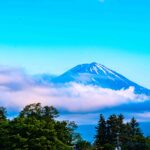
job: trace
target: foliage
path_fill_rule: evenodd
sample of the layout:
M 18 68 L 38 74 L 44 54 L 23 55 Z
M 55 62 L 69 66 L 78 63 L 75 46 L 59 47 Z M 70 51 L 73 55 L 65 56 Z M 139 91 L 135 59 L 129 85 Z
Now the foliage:
M 78 144 L 77 142 L 76 146 L 78 150 L 91 150 L 92 148 L 92 147 L 91 143 L 88 142 L 84 140 L 80 140 L 79 142 L 78 140 Z
M 4 107 L 0 107 L 0 122 L 4 120 L 6 120 L 6 109 Z
M 27 106 L 20 112 L 19 116 L 15 118 L 12 120 L 7 120 L 5 115 L 6 113 L 4 108 L 0 108 L 0 149 L 7 150 L 38 150 L 36 149 L 43 150 L 69 150 L 73 149 L 72 141 L 73 141 L 75 133 L 74 131 L 76 127 L 75 123 L 64 121 L 57 121 L 54 119 L 58 116 L 58 112 L 54 107 L 50 106 L 51 107 L 47 106 L 42 107 L 40 103 L 36 103 L 38 104 L 32 104 Z
M 76 150 L 113 150 L 117 145 L 121 146 L 122 150 L 150 150 L 150 137 L 145 138 L 142 133 L 138 123 L 135 118 L 132 118 L 130 122 L 124 123 L 124 115 L 112 115 L 106 120 L 103 115 L 100 115 L 97 127 L 96 128 L 97 133 L 95 139 L 94 145 L 82 139 L 80 135 L 75 132 L 77 126 L 75 122 L 63 121 L 58 121 L 56 118 L 59 114 L 57 110 L 52 106 L 46 106 L 42 107 L 40 103 L 31 104 L 26 106 L 20 113 L 17 117 L 9 121 L 6 116 L 6 109 L 0 106 L 0 149 L 5 150 L 73 150 L 76 146 Z
M 107 132 L 106 128 L 107 130 L 106 126 L 106 122 L 104 117 L 101 113 L 100 118 L 98 124 L 97 128 L 96 126 L 97 133 L 96 137 L 94 138 L 96 138 L 95 142 L 98 148 L 99 147 L 103 147 L 104 145 L 104 143 L 105 145 L 107 141 L 106 140 L 106 132 Z
M 106 121 L 103 115 L 100 115 L 99 121 L 97 126 L 96 129 L 97 133 L 95 137 L 95 143 L 97 150 L 101 150 L 102 149 L 107 150 L 111 149 L 109 150 L 115 149 L 116 145 L 121 146 L 122 150 L 130 150 L 128 149 L 137 150 L 146 150 L 150 149 L 149 146 L 149 140 L 144 137 L 141 131 L 138 123 L 135 118 L 132 118 L 130 122 L 126 123 L 124 123 L 124 116 L 122 115 L 118 115 L 118 116 L 114 114 L 115 115 L 111 115 Z M 118 138 L 118 142 L 117 140 Z

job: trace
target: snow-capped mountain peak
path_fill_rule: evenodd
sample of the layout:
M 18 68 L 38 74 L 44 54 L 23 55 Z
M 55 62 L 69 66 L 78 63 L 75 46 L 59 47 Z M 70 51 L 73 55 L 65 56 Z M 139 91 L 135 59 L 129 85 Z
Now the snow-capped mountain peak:
M 88 65 L 90 65 L 90 70 L 91 72 L 95 72 L 97 74 L 102 73 L 106 75 L 111 74 L 115 75 L 114 74 L 114 72 L 108 68 L 101 64 L 99 64 L 94 62 Z
M 94 63 L 86 64 L 82 64 L 77 66 L 65 73 L 66 74 L 71 74 L 76 76 L 77 75 L 82 75 L 80 76 L 87 75 L 85 76 L 90 75 L 91 77 L 91 75 L 103 78 L 106 78 L 104 79 L 108 78 L 112 80 L 116 80 L 116 78 L 122 79 L 121 78 L 121 76 L 115 72 L 101 64 L 100 64 L 93 62 Z
M 52 82 L 56 84 L 62 84 L 71 82 L 75 82 L 80 84 L 89 85 L 105 88 L 113 89 L 114 90 L 127 89 L 130 87 L 134 87 L 135 89 L 135 93 L 145 94 L 150 95 L 150 90 L 143 87 L 131 81 L 120 74 L 108 68 L 103 65 L 93 62 L 94 63 L 86 64 L 82 64 L 77 66 L 73 68 L 61 75 L 55 78 L 54 78 Z
M 85 64 L 79 65 L 70 70 L 71 72 L 82 73 L 88 73 L 97 74 L 97 75 L 102 73 L 103 74 L 107 74 L 107 73 L 112 71 L 110 70 L 106 67 L 103 65 L 93 62 L 94 63 L 89 64 Z
M 107 68 L 104 66 L 100 64 L 94 62 L 94 63 L 89 64 L 89 68 L 90 66 L 89 71 L 92 73 L 99 74 L 100 71 L 102 71 L 105 75 L 106 73 Z

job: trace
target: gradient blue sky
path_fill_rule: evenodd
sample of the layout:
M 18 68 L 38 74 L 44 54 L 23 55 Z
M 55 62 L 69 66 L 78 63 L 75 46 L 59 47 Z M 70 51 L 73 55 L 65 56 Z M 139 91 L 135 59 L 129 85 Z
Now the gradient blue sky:
M 140 84 L 150 88 L 150 8 L 150 0 L 103 0 L 105 1 L 99 0 L 4 0 L 0 2 L 0 64 L 16 67 L 24 67 L 30 74 L 47 72 L 54 74 L 60 74 L 77 64 L 91 62 L 98 62 L 117 71 L 132 80 Z

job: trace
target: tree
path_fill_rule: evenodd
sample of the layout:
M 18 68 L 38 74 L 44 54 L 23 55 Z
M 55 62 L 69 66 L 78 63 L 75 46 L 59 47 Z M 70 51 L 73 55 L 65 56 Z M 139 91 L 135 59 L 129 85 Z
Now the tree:
M 106 121 L 103 116 L 104 115 L 100 115 L 100 117 L 97 128 L 96 129 L 97 132 L 95 142 L 96 146 L 98 150 L 100 149 L 109 150 L 114 149 L 118 143 L 120 147 L 121 145 L 122 150 L 130 150 L 128 149 L 137 150 L 147 150 L 148 145 L 147 143 L 146 145 L 146 140 L 141 131 L 138 123 L 135 118 L 132 118 L 130 122 L 126 123 L 124 123 L 124 116 L 122 115 L 118 115 L 118 116 L 114 114 L 115 115 L 110 115 L 108 119 Z M 118 142 L 117 144 L 117 139 L 119 139 Z M 148 139 L 147 142 L 148 143 Z
M 79 150 L 90 150 L 92 147 L 90 143 L 84 140 L 82 140 L 78 141 L 78 143 L 76 144 L 76 148 Z
M 42 117 L 47 120 L 52 120 L 57 117 L 59 116 L 59 114 L 57 110 L 57 109 L 52 106 L 44 106 L 42 109 Z
M 120 129 L 119 128 L 118 119 L 116 115 L 114 114 L 110 116 L 107 121 L 107 133 L 106 140 L 107 138 L 107 143 L 114 145 L 116 145 L 117 133 L 118 133 Z
M 20 116 L 21 117 L 35 117 L 38 119 L 42 118 L 47 119 L 49 119 L 46 121 L 51 120 L 52 120 L 57 117 L 58 117 L 58 111 L 52 106 L 46 106 L 42 107 L 40 103 L 36 103 L 28 105 L 21 111 Z
M 0 122 L 6 120 L 6 109 L 4 107 L 0 107 Z
M 96 128 L 97 133 L 95 137 L 95 141 L 96 147 L 98 150 L 106 144 L 106 122 L 104 116 L 101 114 L 99 118 L 98 125 Z
M 4 144 L 8 144 L 8 126 L 9 122 L 6 117 L 6 109 L 4 107 L 0 107 L 0 149 L 6 150 L 3 148 Z
M 76 128 L 77 127 L 75 123 L 74 122 L 62 121 L 63 122 L 57 121 L 55 124 L 55 128 L 57 136 L 58 139 L 61 140 L 64 144 L 72 146 L 73 145 L 72 141 L 73 142 L 76 140 L 76 136 L 75 138 L 76 133 L 74 131 Z
M 11 120 L 10 121 L 6 119 L 6 121 L 0 122 L 0 149 L 6 150 L 10 150 L 14 149 L 19 150 L 38 150 L 36 149 L 45 150 L 50 150 L 48 149 L 55 150 L 71 150 L 72 148 L 72 142 L 74 134 L 74 130 L 76 126 L 75 124 L 71 122 L 61 121 L 57 121 L 54 119 L 58 116 L 58 112 L 54 107 L 50 106 L 46 106 L 42 107 L 40 103 L 34 103 L 36 104 L 31 104 L 26 106 L 20 113 L 19 116 Z M 0 115 L 2 116 L 1 118 L 5 119 L 4 115 L 5 109 L 0 109 L 2 110 Z
M 130 122 L 126 124 L 126 130 L 125 128 L 126 132 L 126 139 L 125 144 L 126 142 L 125 146 L 126 144 L 126 149 L 140 150 L 142 149 L 144 150 L 146 148 L 145 139 L 141 131 L 138 123 L 135 118 L 132 118 Z
M 131 131 L 130 132 L 131 136 L 133 137 L 139 135 L 137 136 L 141 136 L 144 134 L 142 134 L 140 129 L 139 124 L 134 117 L 133 117 L 130 122 L 129 124 L 130 126 Z
M 146 148 L 145 149 L 149 150 L 150 148 L 150 137 L 146 137 L 145 141 L 146 143 Z

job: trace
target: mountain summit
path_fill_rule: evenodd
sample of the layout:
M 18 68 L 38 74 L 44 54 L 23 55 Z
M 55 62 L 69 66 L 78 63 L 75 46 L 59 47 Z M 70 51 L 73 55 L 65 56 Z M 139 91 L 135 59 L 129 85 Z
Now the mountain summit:
M 55 84 L 62 84 L 72 82 L 74 82 L 85 85 L 91 85 L 100 87 L 105 88 L 113 89 L 114 90 L 127 89 L 130 87 L 134 87 L 135 89 L 135 93 L 139 94 L 143 94 L 150 95 L 150 90 L 143 87 L 131 81 L 125 77 L 118 73 L 108 68 L 103 65 L 94 62 L 90 64 L 82 64 L 77 66 L 73 68 L 61 75 L 57 77 L 52 80 Z

